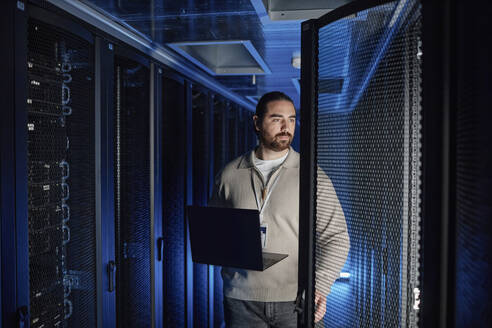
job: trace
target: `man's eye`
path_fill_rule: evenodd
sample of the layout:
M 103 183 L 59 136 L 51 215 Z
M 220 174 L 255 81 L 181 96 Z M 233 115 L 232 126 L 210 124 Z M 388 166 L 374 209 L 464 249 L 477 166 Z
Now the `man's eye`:
M 272 120 L 274 121 L 272 122 L 276 122 L 281 121 L 277 118 Z

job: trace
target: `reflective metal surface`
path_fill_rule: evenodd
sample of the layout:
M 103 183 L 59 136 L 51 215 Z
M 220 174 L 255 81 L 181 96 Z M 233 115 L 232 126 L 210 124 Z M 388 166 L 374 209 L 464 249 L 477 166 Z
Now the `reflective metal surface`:
M 245 97 L 250 96 L 257 96 L 269 91 L 278 90 L 285 92 L 293 99 L 297 108 L 299 104 L 299 92 L 294 81 L 299 79 L 300 71 L 292 66 L 292 57 L 300 51 L 300 20 L 282 21 L 272 21 L 269 16 L 262 0 L 199 0 L 177 1 L 151 0 L 113 0 L 109 1 L 97 0 L 81 0 L 86 3 L 113 16 L 115 20 L 119 20 L 131 26 L 151 39 L 154 43 L 167 47 L 169 43 L 185 42 L 212 41 L 249 40 L 271 71 L 271 74 L 254 76 L 234 75 L 236 76 L 214 77 L 227 88 Z

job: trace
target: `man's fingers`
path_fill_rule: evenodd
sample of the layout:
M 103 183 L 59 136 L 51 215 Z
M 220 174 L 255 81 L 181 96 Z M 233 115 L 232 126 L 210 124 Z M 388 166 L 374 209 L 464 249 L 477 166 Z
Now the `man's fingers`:
M 315 322 L 317 322 L 321 320 L 324 316 L 326 312 L 326 298 L 316 295 L 315 298 L 315 309 L 316 307 L 315 314 Z
M 315 312 L 315 322 L 317 322 L 321 320 L 324 316 L 326 310 L 324 307 L 324 309 L 320 307 L 318 307 Z

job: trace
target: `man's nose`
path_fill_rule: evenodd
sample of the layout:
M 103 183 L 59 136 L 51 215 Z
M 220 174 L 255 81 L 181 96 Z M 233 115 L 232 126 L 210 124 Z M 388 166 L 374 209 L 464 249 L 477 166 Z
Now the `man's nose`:
M 285 131 L 287 128 L 287 124 L 286 120 L 282 120 L 281 129 L 283 131 Z

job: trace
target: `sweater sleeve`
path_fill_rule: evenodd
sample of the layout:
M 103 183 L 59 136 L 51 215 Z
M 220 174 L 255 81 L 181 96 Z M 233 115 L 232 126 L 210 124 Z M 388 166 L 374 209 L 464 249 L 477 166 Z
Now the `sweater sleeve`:
M 316 214 L 316 238 L 315 245 L 316 249 L 315 253 L 316 257 L 316 274 L 315 279 L 316 285 L 316 289 L 324 295 L 328 295 L 332 285 L 339 276 L 340 271 L 343 267 L 347 258 L 350 246 L 349 237 L 345 217 L 341 206 L 330 178 L 326 175 L 322 169 L 318 167 Z

